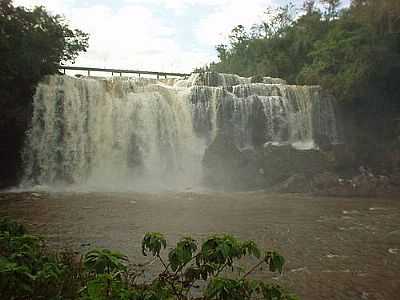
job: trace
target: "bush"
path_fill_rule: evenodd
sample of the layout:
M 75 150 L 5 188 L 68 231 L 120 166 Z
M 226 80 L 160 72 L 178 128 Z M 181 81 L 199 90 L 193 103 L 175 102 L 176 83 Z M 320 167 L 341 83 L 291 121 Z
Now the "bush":
M 167 241 L 161 233 L 147 233 L 142 240 L 142 251 L 145 256 L 149 255 L 161 265 L 161 272 L 150 282 L 145 281 L 140 270 L 129 268 L 127 257 L 121 253 L 104 249 L 95 249 L 90 251 L 81 259 L 69 252 L 59 253 L 48 252 L 42 239 L 27 234 L 24 227 L 8 219 L 2 219 L 0 223 L 0 294 L 3 299 L 51 299 L 120 300 L 195 299 L 191 292 L 197 287 L 205 287 L 197 299 L 239 300 L 246 299 L 290 300 L 298 298 L 289 294 L 280 286 L 250 279 L 250 275 L 265 264 L 271 272 L 283 273 L 284 258 L 276 252 L 270 251 L 262 253 L 253 241 L 241 241 L 230 235 L 214 235 L 209 237 L 199 246 L 197 241 L 189 237 L 182 238 L 167 254 L 166 260 L 161 252 L 167 248 Z M 253 267 L 246 271 L 236 266 L 236 262 L 246 256 L 253 256 L 259 260 Z

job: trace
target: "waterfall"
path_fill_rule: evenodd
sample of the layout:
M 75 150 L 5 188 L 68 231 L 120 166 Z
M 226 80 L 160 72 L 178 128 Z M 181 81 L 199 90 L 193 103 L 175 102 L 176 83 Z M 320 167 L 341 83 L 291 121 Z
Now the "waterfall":
M 298 148 L 316 148 L 319 140 L 323 138 L 332 144 L 340 142 L 340 138 L 337 128 L 334 106 L 335 99 L 329 95 L 325 95 L 319 86 L 302 86 L 288 85 L 282 79 L 276 78 L 264 77 L 262 83 L 251 83 L 251 78 L 242 78 L 236 75 L 212 73 L 206 73 L 201 77 L 197 74 L 192 75 L 187 81 L 192 85 L 190 94 L 192 106 L 193 124 L 196 132 L 210 141 L 215 137 L 216 130 L 220 129 L 232 137 L 236 145 L 240 148 L 252 147 L 269 142 L 279 144 L 289 143 Z M 229 83 L 234 85 L 225 85 Z
M 298 147 L 317 147 L 317 137 L 323 136 L 331 143 L 339 142 L 334 113 L 334 98 L 324 95 L 318 86 L 292 86 L 279 79 L 264 77 L 261 83 L 252 83 L 252 79 L 233 75 L 207 72 L 192 74 L 188 79 L 162 82 L 154 79 L 104 78 L 78 78 L 56 75 L 48 77 L 38 85 L 34 99 L 34 108 L 31 128 L 27 134 L 26 145 L 23 153 L 24 171 L 23 185 L 70 185 L 109 189 L 134 188 L 153 189 L 157 187 L 169 189 L 181 189 L 201 185 L 201 160 L 205 149 L 213 140 L 220 129 L 231 137 L 239 149 L 257 146 L 270 142 L 280 144 L 289 143 Z

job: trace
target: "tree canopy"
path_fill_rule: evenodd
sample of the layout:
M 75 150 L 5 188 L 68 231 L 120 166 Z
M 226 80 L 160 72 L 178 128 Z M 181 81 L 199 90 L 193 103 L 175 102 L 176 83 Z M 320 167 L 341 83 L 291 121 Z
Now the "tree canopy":
M 369 93 L 371 88 L 380 88 L 382 82 L 388 79 L 395 70 L 400 68 L 400 2 L 396 0 L 353 0 L 348 8 L 340 9 L 340 0 L 321 0 L 318 5 L 317 1 L 306 0 L 301 10 L 295 9 L 292 3 L 275 11 L 267 11 L 266 21 L 247 29 L 239 25 L 233 29 L 228 43 L 217 47 L 219 62 L 211 64 L 211 70 L 230 73 L 237 73 L 243 76 L 272 76 L 284 78 L 290 83 L 321 85 L 336 96 L 339 100 L 350 101 Z
M 86 51 L 88 44 L 88 34 L 76 29 L 71 29 L 62 16 L 49 14 L 44 7 L 40 6 L 31 10 L 23 7 L 15 7 L 10 0 L 2 0 L 0 4 L 0 57 L 2 57 L 2 63 L 0 66 L 0 81 L 3 89 L 23 83 L 34 86 L 44 75 L 49 74 L 56 73 L 61 62 L 74 61 L 80 52 Z
M 20 153 L 24 140 L 26 130 L 31 119 L 32 103 L 32 97 L 38 83 L 45 75 L 58 73 L 59 64 L 63 62 L 73 62 L 80 53 L 86 51 L 88 44 L 88 35 L 80 30 L 71 28 L 62 16 L 49 14 L 44 7 L 37 7 L 33 9 L 29 9 L 22 7 L 15 7 L 11 0 L 0 0 L 0 56 L 1 60 L 0 69 L 0 134 L 1 140 L 0 163 L 2 167 L 0 171 L 0 187 L 4 184 L 15 184 L 17 180 L 17 171 L 21 165 Z

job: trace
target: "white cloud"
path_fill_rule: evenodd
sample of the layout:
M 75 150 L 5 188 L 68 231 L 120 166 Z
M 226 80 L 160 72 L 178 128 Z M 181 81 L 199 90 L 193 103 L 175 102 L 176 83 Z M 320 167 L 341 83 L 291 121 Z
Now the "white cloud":
M 123 0 L 128 3 L 143 4 L 150 4 L 162 6 L 167 9 L 172 10 L 180 14 L 184 12 L 188 7 L 193 6 L 191 7 L 198 6 L 223 6 L 231 0 Z
M 154 15 L 148 7 L 139 4 L 129 3 L 119 7 L 112 7 L 103 5 L 79 6 L 76 1 L 47 0 L 17 0 L 14 4 L 30 7 L 37 5 L 44 5 L 52 12 L 63 13 L 72 25 L 90 34 L 90 46 L 87 53 L 82 54 L 77 60 L 76 65 L 133 69 L 140 69 L 166 71 L 189 72 L 196 66 L 205 64 L 210 58 L 199 51 L 184 52 L 176 38 L 174 28 L 165 25 L 162 19 Z
M 270 0 L 225 1 L 226 0 L 215 8 L 214 12 L 205 17 L 198 25 L 196 29 L 196 36 L 199 41 L 206 45 L 216 45 L 226 41 L 227 37 L 232 29 L 237 25 L 244 25 L 245 27 L 249 27 L 262 20 L 264 16 L 264 12 L 268 5 L 272 5 L 272 1 Z
M 73 24 L 85 31 L 90 33 L 90 47 L 88 53 L 82 56 L 79 60 L 80 63 L 98 64 L 122 68 L 136 68 L 140 64 L 142 60 L 146 60 L 146 55 L 149 63 L 154 59 L 154 54 L 163 49 L 173 49 L 177 47 L 173 39 L 174 30 L 163 25 L 158 18 L 153 15 L 150 10 L 142 6 L 126 6 L 118 10 L 114 10 L 109 7 L 103 6 L 93 6 L 86 8 L 76 8 L 72 9 L 70 19 Z
M 40 6 L 40 5 L 44 6 L 51 12 L 55 14 L 62 14 L 70 7 L 74 4 L 75 0 L 15 0 L 13 1 L 14 5 L 21 6 L 29 7 L 30 8 L 34 6 Z
M 248 0 L 244 1 L 232 0 L 120 0 L 107 4 L 95 4 L 101 2 L 89 0 L 84 1 L 74 0 L 14 0 L 15 4 L 30 7 L 37 5 L 44 5 L 53 13 L 64 14 L 73 27 L 79 28 L 90 34 L 89 46 L 88 52 L 81 55 L 75 64 L 100 67 L 143 69 L 152 70 L 186 72 L 190 72 L 194 67 L 203 65 L 215 59 L 214 46 L 224 40 L 234 26 L 240 24 L 249 26 L 261 19 L 265 8 L 274 0 Z M 180 35 L 182 23 L 178 25 L 178 19 L 183 13 L 185 18 L 193 16 L 193 20 L 200 20 L 192 23 L 190 28 L 185 28 L 185 36 Z M 167 10 L 167 17 L 156 14 L 163 10 Z

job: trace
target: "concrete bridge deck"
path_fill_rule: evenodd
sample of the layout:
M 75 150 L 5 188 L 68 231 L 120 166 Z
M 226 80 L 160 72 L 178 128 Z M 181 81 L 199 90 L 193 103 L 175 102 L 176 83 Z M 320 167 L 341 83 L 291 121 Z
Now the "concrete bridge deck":
M 59 69 L 63 71 L 64 75 L 66 72 L 66 70 L 83 71 L 87 72 L 88 76 L 90 76 L 90 72 L 101 72 L 112 73 L 112 75 L 117 74 L 121 76 L 123 75 L 121 74 L 138 74 L 139 76 L 144 75 L 156 75 L 158 80 L 161 77 L 167 78 L 168 76 L 175 77 L 186 77 L 191 75 L 187 73 L 165 72 L 154 71 L 136 70 L 123 69 L 101 68 L 89 67 L 69 66 L 65 66 L 61 65 L 60 64 Z

